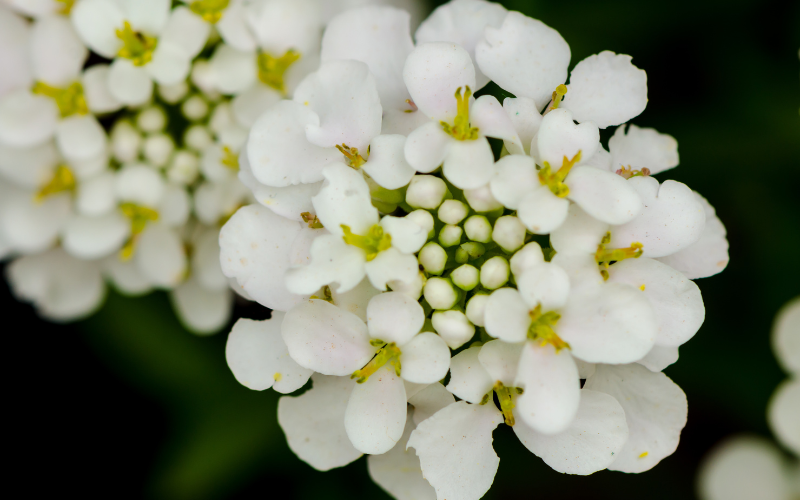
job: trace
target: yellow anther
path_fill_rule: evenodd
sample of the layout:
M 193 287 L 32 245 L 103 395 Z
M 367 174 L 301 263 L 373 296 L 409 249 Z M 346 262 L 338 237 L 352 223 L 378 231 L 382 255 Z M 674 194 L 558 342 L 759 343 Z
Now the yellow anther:
M 324 225 L 322 224 L 317 216 L 308 212 L 304 212 L 300 214 L 303 221 L 307 223 L 309 228 L 316 229 L 324 228 Z
M 330 287 L 326 284 L 322 289 L 322 296 L 313 295 L 309 297 L 312 299 L 323 300 L 330 303 L 334 303 Z
M 300 53 L 290 48 L 283 56 L 276 57 L 266 52 L 260 52 L 257 59 L 258 69 L 258 77 L 264 84 L 286 95 L 284 76 L 287 70 L 301 57 Z
M 223 146 L 223 155 L 221 161 L 221 163 L 230 169 L 236 171 L 238 171 L 240 167 L 238 157 L 228 146 Z
M 645 291 L 646 287 L 645 284 L 643 284 L 639 287 L 641 291 Z
M 120 259 L 126 261 L 130 259 L 134 253 L 137 241 L 149 222 L 156 221 L 160 218 L 157 211 L 150 208 L 132 203 L 124 203 L 119 206 L 121 211 L 130 221 L 131 232 L 129 237 L 120 252 Z
M 279 382 L 282 378 L 282 374 L 278 372 L 276 372 L 273 377 L 275 382 Z
M 639 242 L 632 243 L 630 247 L 615 249 L 607 249 L 606 246 L 611 242 L 611 233 L 607 232 L 598 246 L 595 256 L 596 261 L 601 268 L 600 272 L 604 280 L 608 280 L 609 276 L 608 269 L 611 263 L 631 258 L 639 258 L 643 253 L 643 244 Z M 640 288 L 644 291 L 644 285 Z
M 58 11 L 59 14 L 65 15 L 69 15 L 74 5 L 76 0 L 56 0 L 57 2 L 62 4 L 62 6 Z
M 633 170 L 629 164 L 627 167 L 623 166 L 620 169 L 616 170 L 616 174 L 620 175 L 626 179 L 630 179 L 631 177 L 642 176 L 649 176 L 651 172 L 647 167 L 643 168 L 639 170 Z
M 118 52 L 118 56 L 131 60 L 135 66 L 144 66 L 152 60 L 153 53 L 156 48 L 158 41 L 155 37 L 151 37 L 139 32 L 133 30 L 129 22 L 125 20 L 123 29 L 116 29 L 116 36 L 122 41 L 123 45 Z
M 497 395 L 501 411 L 504 415 L 505 423 L 510 426 L 515 425 L 515 421 L 513 411 L 515 404 L 512 394 L 515 390 L 516 388 L 504 386 L 503 382 L 497 381 L 493 389 Z
M 460 87 L 456 90 L 455 95 L 457 103 L 457 113 L 452 126 L 446 122 L 442 121 L 440 122 L 445 132 L 458 140 L 464 141 L 469 140 L 476 140 L 479 136 L 479 129 L 471 127 L 469 119 L 469 100 L 472 95 L 472 92 L 469 86 L 466 86 L 463 98 L 461 92 L 462 88 Z
M 558 353 L 563 348 L 571 349 L 570 345 L 559 337 L 557 333 L 554 331 L 553 326 L 557 324 L 561 317 L 558 313 L 551 311 L 544 313 L 541 312 L 541 305 L 537 305 L 537 307 L 529 312 L 531 323 L 528 332 L 528 336 L 531 340 L 541 342 L 541 346 L 548 344 L 553 345 Z
M 36 192 L 34 199 L 37 203 L 41 203 L 46 198 L 53 195 L 65 192 L 71 192 L 75 190 L 76 183 L 74 175 L 70 169 L 65 165 L 59 165 L 56 169 L 52 178 Z
M 552 193 L 558 197 L 563 198 L 569 195 L 569 188 L 564 182 L 574 165 L 580 161 L 583 152 L 579 150 L 570 160 L 564 155 L 561 166 L 556 172 L 552 172 L 552 168 L 548 162 L 543 162 L 543 166 L 538 173 L 539 179 L 541 183 L 548 186 Z
M 366 235 L 360 235 L 352 233 L 351 229 L 346 225 L 341 225 L 344 233 L 343 238 L 345 243 L 360 248 L 366 252 L 366 257 L 367 261 L 371 261 L 382 251 L 389 249 L 391 246 L 391 235 L 384 232 L 382 227 L 378 223 L 370 228 Z
M 385 344 L 381 340 L 374 344 L 371 340 L 371 346 L 383 345 L 369 363 L 361 369 L 356 371 L 351 375 L 351 379 L 356 379 L 359 384 L 364 383 L 370 376 L 376 372 L 387 363 L 394 367 L 397 376 L 400 376 L 401 370 L 401 364 L 399 358 L 401 351 L 394 343 Z
M 197 0 L 190 5 L 191 11 L 201 17 L 207 22 L 212 24 L 216 23 L 222 18 L 224 11 L 228 6 L 230 0 Z
M 406 103 L 408 104 L 410 109 L 406 110 L 403 111 L 406 113 L 412 113 L 418 111 L 418 108 L 414 102 L 410 99 L 406 99 Z
M 565 84 L 559 84 L 556 88 L 552 95 L 552 99 L 551 103 L 549 107 L 551 109 L 556 109 L 559 107 L 560 103 L 563 98 L 567 93 L 568 90 Z
M 51 86 L 41 81 L 37 81 L 32 88 L 32 93 L 52 98 L 55 102 L 59 110 L 61 118 L 65 118 L 76 114 L 83 115 L 88 114 L 89 110 L 84 94 L 83 85 L 79 82 L 75 82 L 64 88 L 59 88 Z
M 650 452 L 646 451 L 640 454 L 638 458 L 644 458 L 648 456 Z
M 343 144 L 334 146 L 345 156 L 347 163 L 351 168 L 358 169 L 367 161 L 364 157 L 360 155 L 358 148 L 350 147 L 343 143 Z

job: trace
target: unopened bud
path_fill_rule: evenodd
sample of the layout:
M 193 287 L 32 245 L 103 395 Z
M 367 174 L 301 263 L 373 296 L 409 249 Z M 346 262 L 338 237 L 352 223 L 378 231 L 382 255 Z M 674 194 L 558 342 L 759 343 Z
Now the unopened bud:
M 477 286 L 479 282 L 479 270 L 473 266 L 468 264 L 465 264 L 455 269 L 454 269 L 450 275 L 452 282 L 461 289 L 467 291 L 471 290 Z
M 172 85 L 158 85 L 158 93 L 162 100 L 170 104 L 176 104 L 187 95 L 189 88 L 188 84 L 185 80 Z
M 493 290 L 501 287 L 508 281 L 509 275 L 509 266 L 508 262 L 504 257 L 496 256 L 486 261 L 481 268 L 480 273 L 480 279 L 482 286 L 489 290 Z
M 433 236 L 434 223 L 434 219 L 430 212 L 426 210 L 415 210 L 407 215 L 405 218 L 410 220 L 414 222 L 425 230 L 429 238 Z
M 526 232 L 526 228 L 518 218 L 514 216 L 505 216 L 498 218 L 493 229 L 492 238 L 502 248 L 507 252 L 513 252 L 520 248 L 524 243 Z
M 459 247 L 456 251 L 455 258 L 456 262 L 462 264 L 474 259 L 481 257 L 485 252 L 485 248 L 483 244 L 475 242 L 468 242 L 459 246 Z
M 518 277 L 526 270 L 534 266 L 544 262 L 544 258 L 542 250 L 540 246 L 537 242 L 530 242 L 523 247 L 512 256 L 510 260 L 510 269 L 513 274 Z
M 138 158 L 143 139 L 138 130 L 127 120 L 123 120 L 116 123 L 112 129 L 110 136 L 112 152 L 115 159 L 122 163 L 128 163 Z
M 465 314 L 457 310 L 450 310 L 446 311 L 438 311 L 433 314 L 431 319 L 433 327 L 440 336 L 451 349 L 456 349 L 460 347 L 470 340 L 474 336 L 475 330 L 474 325 L 470 322 Z
M 489 299 L 489 295 L 485 294 L 477 294 L 470 299 L 466 307 L 466 316 L 473 324 L 481 327 L 485 326 L 484 317 L 484 313 L 486 305 Z
M 460 226 L 452 225 L 447 224 L 441 230 L 439 234 L 439 241 L 443 247 L 450 247 L 458 245 L 460 242 L 463 231 Z
M 440 245 L 434 242 L 430 242 L 423 246 L 418 255 L 418 260 L 428 274 L 440 275 L 443 272 L 447 261 L 447 253 Z
M 424 297 L 428 303 L 433 309 L 442 310 L 447 310 L 453 307 L 456 303 L 458 299 L 458 294 L 449 280 L 436 277 L 427 279 L 423 289 Z
M 437 208 L 443 201 L 447 192 L 447 187 L 444 181 L 437 177 L 430 175 L 415 175 L 410 182 L 406 194 L 406 202 L 414 208 L 433 209 Z
M 495 199 L 491 192 L 488 184 L 485 186 L 469 190 L 464 190 L 463 193 L 471 208 L 477 212 L 489 212 L 503 208 L 503 205 Z
M 492 229 L 491 225 L 486 217 L 482 215 L 474 215 L 469 217 L 464 224 L 464 229 L 468 239 L 482 243 L 488 243 L 492 237 Z
M 156 134 L 148 137 L 144 140 L 143 147 L 143 155 L 145 159 L 155 167 L 162 167 L 166 166 L 170 159 L 175 148 L 175 144 L 172 138 L 166 134 Z
M 418 300 L 422 294 L 423 287 L 425 283 L 425 278 L 421 271 L 411 283 L 406 283 L 405 281 L 397 280 L 392 280 L 387 283 L 391 290 L 402 293 L 406 295 L 414 300 Z
M 209 105 L 203 98 L 198 95 L 193 95 L 184 101 L 181 107 L 181 111 L 186 118 L 191 121 L 198 121 L 207 116 L 209 109 Z
M 136 118 L 136 124 L 139 129 L 147 133 L 154 133 L 162 131 L 166 126 L 167 117 L 163 109 L 157 106 L 152 106 L 141 111 Z
M 184 137 L 184 143 L 189 148 L 198 152 L 202 152 L 213 143 L 213 139 L 205 126 L 199 125 L 192 125 L 186 131 Z
M 167 172 L 167 176 L 170 181 L 180 184 L 187 185 L 191 184 L 196 180 L 199 170 L 199 160 L 196 155 L 188 151 L 183 150 L 179 150 L 174 155 Z
M 443 223 L 457 225 L 465 218 L 469 212 L 469 207 L 464 203 L 457 200 L 452 199 L 448 200 L 445 200 L 438 209 L 438 217 Z

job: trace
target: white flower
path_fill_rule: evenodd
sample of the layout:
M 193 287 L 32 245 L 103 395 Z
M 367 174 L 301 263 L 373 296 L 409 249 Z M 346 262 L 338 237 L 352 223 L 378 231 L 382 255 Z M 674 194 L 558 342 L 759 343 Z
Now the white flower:
M 26 87 L 31 84 L 33 78 L 28 58 L 29 54 L 28 49 L 31 28 L 27 21 L 4 6 L 0 6 L 0 98 L 14 89 Z

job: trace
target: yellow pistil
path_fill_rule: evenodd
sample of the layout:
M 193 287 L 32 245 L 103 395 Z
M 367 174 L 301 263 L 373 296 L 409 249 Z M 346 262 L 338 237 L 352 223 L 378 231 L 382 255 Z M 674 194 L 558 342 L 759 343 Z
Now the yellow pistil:
M 372 339 L 369 343 L 374 346 L 382 346 L 381 348 L 367 365 L 363 368 L 354 372 L 351 376 L 351 379 L 356 379 L 359 384 L 363 383 L 373 374 L 387 363 L 394 367 L 397 376 L 400 376 L 401 370 L 401 364 L 399 358 L 401 351 L 394 342 L 388 344 L 376 339 Z
M 580 161 L 582 152 L 579 150 L 573 158 L 569 159 L 564 155 L 561 166 L 556 172 L 552 172 L 552 168 L 548 162 L 543 162 L 543 166 L 538 173 L 539 179 L 541 183 L 548 186 L 552 193 L 558 197 L 563 198 L 569 195 L 569 188 L 564 182 L 571 169 L 576 163 Z
M 521 394 L 521 390 L 511 387 L 506 387 L 502 382 L 497 381 L 493 389 L 497 395 L 501 411 L 504 415 L 505 423 L 510 426 L 515 426 L 515 420 L 512 412 L 515 406 L 514 400 L 512 396 L 512 390 Z
M 130 220 L 131 233 L 129 237 L 120 252 L 120 259 L 127 262 L 133 255 L 135 250 L 135 246 L 141 234 L 144 230 L 149 222 L 158 220 L 159 216 L 158 212 L 150 208 L 130 203 L 124 203 L 120 205 L 120 210 Z
M 559 337 L 552 327 L 562 318 L 558 313 L 551 311 L 544 313 L 541 312 L 541 305 L 537 305 L 535 309 L 529 312 L 531 323 L 528 332 L 528 336 L 531 340 L 541 342 L 541 346 L 548 344 L 552 344 L 558 353 L 563 348 L 571 349 L 570 345 Z
M 627 179 L 638 176 L 649 176 L 651 172 L 648 168 L 637 169 L 637 170 L 632 169 L 630 165 L 626 166 L 628 167 L 623 166 L 615 172 L 617 174 Z
M 88 114 L 89 110 L 84 94 L 83 85 L 79 82 L 74 82 L 66 87 L 62 88 L 54 87 L 38 80 L 33 86 L 32 93 L 49 97 L 54 100 L 59 110 L 61 118 L 65 118 L 76 114 L 83 115 Z
M 344 233 L 343 238 L 345 243 L 360 248 L 366 252 L 366 260 L 371 261 L 382 251 L 389 249 L 391 246 L 391 235 L 384 232 L 382 227 L 378 224 L 371 227 L 365 236 L 354 234 L 348 226 L 343 224 L 341 226 Z
M 300 53 L 290 48 L 283 56 L 276 57 L 266 52 L 260 52 L 257 59 L 258 69 L 258 76 L 262 83 L 286 95 L 284 76 L 287 70 L 301 57 Z
M 124 28 L 116 30 L 116 36 L 122 41 L 123 45 L 118 52 L 118 56 L 131 60 L 135 66 L 144 66 L 152 60 L 153 53 L 156 48 L 158 41 L 155 37 L 148 36 L 140 32 L 134 31 L 128 21 L 124 21 Z
M 64 15 L 68 15 L 70 14 L 76 0 L 56 0 L 57 2 L 62 4 L 62 6 L 58 11 L 58 13 Z
M 557 109 L 559 106 L 563 98 L 567 93 L 568 90 L 565 84 L 559 84 L 556 88 L 552 95 L 552 99 L 549 108 L 552 109 Z
M 65 165 L 59 165 L 56 169 L 52 178 L 38 190 L 34 198 L 35 202 L 40 203 L 49 196 L 65 192 L 73 192 L 76 185 L 75 177 L 71 170 Z
M 308 212 L 304 212 L 300 214 L 304 222 L 307 223 L 309 228 L 314 229 L 319 229 L 324 228 L 324 225 L 322 224 L 317 216 Z
M 469 100 L 473 93 L 468 85 L 462 98 L 461 92 L 462 88 L 460 87 L 456 90 L 455 95 L 457 103 L 457 113 L 452 126 L 446 122 L 442 121 L 440 123 L 444 131 L 456 139 L 462 141 L 471 140 L 475 140 L 479 137 L 478 133 L 480 129 L 471 127 L 469 120 Z
M 350 147 L 343 143 L 343 144 L 334 146 L 344 155 L 348 165 L 356 170 L 360 168 L 367 161 L 364 157 L 360 155 L 358 148 Z
M 221 160 L 221 163 L 230 169 L 236 171 L 238 171 L 240 167 L 238 157 L 228 146 L 223 146 L 223 156 Z
M 611 242 L 611 233 L 607 232 L 598 246 L 595 256 L 596 261 L 601 268 L 601 274 L 606 281 L 609 277 L 608 269 L 611 263 L 631 258 L 639 258 L 643 253 L 643 244 L 639 242 L 632 243 L 630 247 L 617 249 L 607 249 L 606 246 Z
M 224 11 L 228 6 L 230 0 L 198 0 L 190 4 L 191 11 L 201 17 L 207 22 L 213 24 L 217 23 L 222 18 Z

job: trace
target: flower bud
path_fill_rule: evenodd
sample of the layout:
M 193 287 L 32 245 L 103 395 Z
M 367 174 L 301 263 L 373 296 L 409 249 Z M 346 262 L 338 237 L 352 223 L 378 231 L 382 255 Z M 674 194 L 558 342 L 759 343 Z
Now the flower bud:
M 443 223 L 457 225 L 465 218 L 469 212 L 469 207 L 461 201 L 451 199 L 449 200 L 445 200 L 438 209 L 438 217 Z
M 181 111 L 186 118 L 191 121 L 198 121 L 207 116 L 209 109 L 208 103 L 203 98 L 198 95 L 193 95 L 184 101 L 181 107 Z
M 426 300 L 433 309 L 444 310 L 452 308 L 456 303 L 458 299 L 458 294 L 452 285 L 449 280 L 441 278 L 435 277 L 428 279 L 424 286 L 423 292 Z
M 456 349 L 460 347 L 470 340 L 474 336 L 475 328 L 463 312 L 456 310 L 449 310 L 447 311 L 438 311 L 433 314 L 431 319 L 434 328 L 439 335 L 451 349 Z
M 434 225 L 434 221 L 433 217 L 429 211 L 425 210 L 415 210 L 404 217 L 414 222 L 421 227 L 427 232 L 429 238 L 433 236 Z
M 188 82 L 182 81 L 172 85 L 158 85 L 158 93 L 162 100 L 170 104 L 176 104 L 186 96 L 189 90 Z
M 116 122 L 110 134 L 112 154 L 120 163 L 127 163 L 133 161 L 139 156 L 139 152 L 143 140 L 138 130 L 127 120 Z
M 136 126 L 141 130 L 147 133 L 153 133 L 162 131 L 166 126 L 167 117 L 163 109 L 157 106 L 152 106 L 141 111 L 136 118 Z
M 468 238 L 473 241 L 484 243 L 491 241 L 492 235 L 492 229 L 491 225 L 486 217 L 482 215 L 474 215 L 469 217 L 464 224 L 464 229 Z
M 191 184 L 196 180 L 199 170 L 199 160 L 195 154 L 185 150 L 178 150 L 173 157 L 167 172 L 167 176 L 170 181 L 180 184 L 187 185 Z
M 492 290 L 499 288 L 507 282 L 509 277 L 509 266 L 508 262 L 504 257 L 496 256 L 486 261 L 481 268 L 480 273 L 480 281 L 483 287 L 487 289 Z
M 481 327 L 485 326 L 484 317 L 484 313 L 486 305 L 489 299 L 489 295 L 485 294 L 477 294 L 470 299 L 466 307 L 466 316 L 473 324 Z
M 213 139 L 205 126 L 199 125 L 193 125 L 186 130 L 184 137 L 184 143 L 189 148 L 199 152 L 202 152 L 213 143 Z
M 175 148 L 175 143 L 169 135 L 163 134 L 156 134 L 148 137 L 144 140 L 143 147 L 143 157 L 155 167 L 163 167 L 168 163 Z
M 520 248 L 524 243 L 526 232 L 526 228 L 518 218 L 514 216 L 504 216 L 497 219 L 494 226 L 492 234 L 492 239 L 502 248 L 507 252 L 513 252 Z
M 441 230 L 439 234 L 439 241 L 443 247 L 450 247 L 460 244 L 461 238 L 463 231 L 460 226 L 452 225 L 447 224 Z
M 447 192 L 447 187 L 444 181 L 437 177 L 429 175 L 415 175 L 410 182 L 406 194 L 406 202 L 411 206 L 415 208 L 434 209 L 438 207 L 444 199 Z
M 403 293 L 414 300 L 418 300 L 422 294 L 423 287 L 425 283 L 425 276 L 420 272 L 414 280 L 410 284 L 400 280 L 392 280 L 387 283 L 391 290 Z
M 510 260 L 510 267 L 514 276 L 519 276 L 527 269 L 533 266 L 544 262 L 544 258 L 542 250 L 540 246 L 537 242 L 531 242 L 527 244 L 513 255 Z
M 477 286 L 479 282 L 479 274 L 478 269 L 473 266 L 468 264 L 465 264 L 452 271 L 450 277 L 453 283 L 454 284 L 463 290 L 467 291 L 471 290 Z
M 447 259 L 447 253 L 440 245 L 434 242 L 430 242 L 423 246 L 418 255 L 418 260 L 428 274 L 438 275 L 442 273 L 445 267 Z
M 455 258 L 456 262 L 461 264 L 465 263 L 471 259 L 474 259 L 482 256 L 485 252 L 485 247 L 481 243 L 473 242 L 468 242 L 459 246 L 459 247 L 456 251 Z
M 489 212 L 503 208 L 503 205 L 495 199 L 491 192 L 488 184 L 487 185 L 474 189 L 462 191 L 471 208 L 477 212 Z

